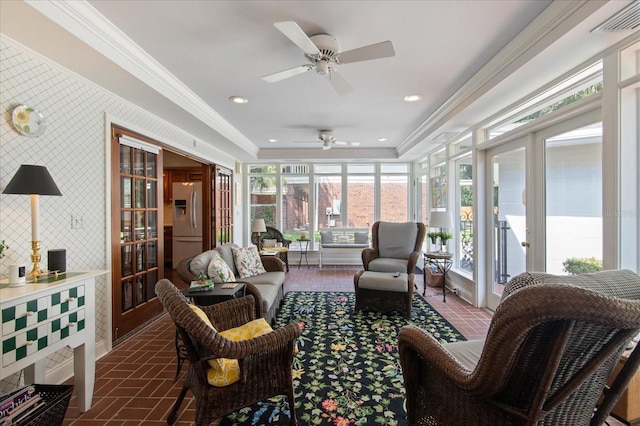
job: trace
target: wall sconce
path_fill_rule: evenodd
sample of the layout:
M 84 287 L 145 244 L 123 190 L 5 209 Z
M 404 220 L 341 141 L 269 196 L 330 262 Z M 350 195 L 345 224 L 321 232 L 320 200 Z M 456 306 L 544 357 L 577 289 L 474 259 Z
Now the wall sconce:
M 60 191 L 53 180 L 46 167 L 34 165 L 21 165 L 16 173 L 3 191 L 4 194 L 15 194 L 30 195 L 31 199 L 31 219 L 32 241 L 32 253 L 31 258 L 33 265 L 33 269 L 30 275 L 36 278 L 44 272 L 38 267 L 41 259 L 40 250 L 39 225 L 39 195 L 49 195 L 60 196 L 62 195 Z

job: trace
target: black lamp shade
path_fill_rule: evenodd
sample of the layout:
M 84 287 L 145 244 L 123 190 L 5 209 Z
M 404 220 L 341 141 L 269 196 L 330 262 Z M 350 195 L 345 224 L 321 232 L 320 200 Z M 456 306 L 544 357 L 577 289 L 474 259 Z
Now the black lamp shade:
M 53 180 L 46 167 L 35 165 L 21 165 L 19 169 L 5 188 L 3 194 L 22 194 L 29 195 L 33 194 L 61 196 L 62 194 Z

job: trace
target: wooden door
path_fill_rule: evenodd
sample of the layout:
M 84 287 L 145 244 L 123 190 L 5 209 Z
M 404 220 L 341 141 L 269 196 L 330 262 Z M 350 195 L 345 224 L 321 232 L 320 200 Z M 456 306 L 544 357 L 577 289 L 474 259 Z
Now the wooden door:
M 112 130 L 112 160 L 111 164 L 112 186 L 112 248 L 112 338 L 114 342 L 149 321 L 162 312 L 163 308 L 155 294 L 155 285 L 160 278 L 164 277 L 163 263 L 164 251 L 163 235 L 159 230 L 163 221 L 162 196 L 162 152 L 154 141 L 121 128 L 114 126 Z
M 234 241 L 232 233 L 233 229 L 233 193 L 232 189 L 233 185 L 233 174 L 232 170 L 216 165 L 212 167 L 213 171 L 212 176 L 212 198 L 214 201 L 212 212 L 212 230 L 213 240 L 216 246 Z

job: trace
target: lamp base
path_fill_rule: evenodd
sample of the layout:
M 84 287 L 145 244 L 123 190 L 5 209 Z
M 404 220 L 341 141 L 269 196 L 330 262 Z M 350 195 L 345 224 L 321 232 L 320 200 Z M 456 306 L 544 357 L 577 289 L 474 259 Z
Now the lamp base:
M 40 249 L 41 241 L 32 241 L 32 251 L 31 260 L 33 265 L 33 269 L 29 274 L 30 277 L 37 279 L 39 275 L 43 275 L 46 271 L 42 270 L 39 265 L 41 258 Z

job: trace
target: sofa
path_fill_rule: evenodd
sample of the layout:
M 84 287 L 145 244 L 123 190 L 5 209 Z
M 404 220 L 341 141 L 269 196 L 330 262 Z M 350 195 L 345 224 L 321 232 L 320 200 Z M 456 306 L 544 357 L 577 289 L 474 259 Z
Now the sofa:
M 263 316 L 268 323 L 272 322 L 284 296 L 285 264 L 276 256 L 262 256 L 261 261 L 267 272 L 258 275 L 236 279 L 235 281 L 246 284 L 246 294 L 252 294 L 257 301 L 256 308 L 258 317 Z M 240 246 L 229 242 L 191 258 L 180 261 L 176 269 L 178 275 L 183 282 L 188 285 L 201 274 L 208 276 L 207 272 L 210 263 L 216 251 L 233 272 L 235 277 L 240 277 L 234 259 L 233 249 Z
M 323 254 L 338 254 L 342 257 L 348 253 L 357 253 L 359 256 L 363 249 L 370 247 L 369 236 L 369 228 L 344 227 L 334 227 L 320 230 L 319 268 L 323 267 Z

